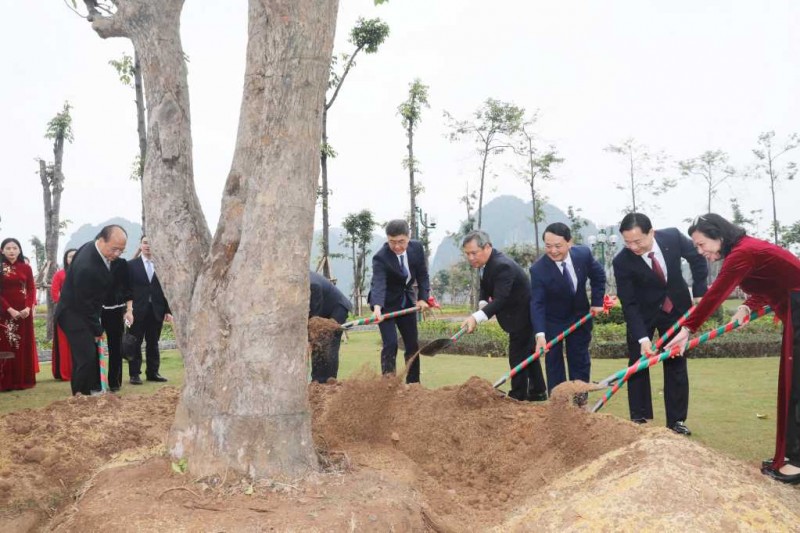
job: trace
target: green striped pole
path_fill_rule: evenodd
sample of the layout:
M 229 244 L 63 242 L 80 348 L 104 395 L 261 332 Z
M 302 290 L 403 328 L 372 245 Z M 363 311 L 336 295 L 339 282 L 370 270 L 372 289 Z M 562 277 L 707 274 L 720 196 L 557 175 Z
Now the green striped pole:
M 614 384 L 612 388 L 606 391 L 590 411 L 595 413 L 602 408 L 608 401 L 629 379 L 632 375 L 669 358 L 681 354 L 681 346 L 675 346 L 671 349 L 638 362 L 624 370 L 622 379 Z M 756 311 L 752 312 L 749 316 L 744 318 L 741 323 L 738 321 L 732 321 L 713 330 L 706 332 L 690 341 L 686 347 L 687 351 L 701 344 L 703 344 L 715 338 L 730 332 L 770 312 L 771 308 L 768 305 Z

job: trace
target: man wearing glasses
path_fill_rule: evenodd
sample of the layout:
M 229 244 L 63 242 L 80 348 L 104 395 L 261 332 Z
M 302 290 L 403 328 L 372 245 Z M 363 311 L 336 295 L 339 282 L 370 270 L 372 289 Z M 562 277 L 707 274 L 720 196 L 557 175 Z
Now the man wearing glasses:
M 404 355 L 407 363 L 418 350 L 418 333 L 416 312 L 385 321 L 382 314 L 416 306 L 420 311 L 428 308 L 427 300 L 430 294 L 430 285 L 426 258 L 422 244 L 418 241 L 410 239 L 409 225 L 405 220 L 399 219 L 388 222 L 385 229 L 388 240 L 372 258 L 372 280 L 368 300 L 373 310 L 373 315 L 378 321 L 383 347 L 381 353 L 381 366 L 383 374 L 395 374 L 398 347 L 397 330 L 399 330 L 404 342 L 405 351 Z M 406 383 L 418 383 L 420 379 L 420 362 L 418 356 L 409 367 L 406 379 Z
M 102 335 L 101 313 L 104 300 L 113 283 L 112 267 L 125 250 L 128 235 L 120 225 L 110 225 L 103 228 L 94 241 L 86 242 L 75 255 L 68 271 L 55 313 L 56 320 L 66 335 L 72 352 L 73 370 L 71 381 L 72 393 L 88 395 L 100 391 L 100 370 L 96 342 Z
M 618 292 L 626 322 L 629 364 L 634 364 L 642 356 L 653 355 L 652 337 L 656 330 L 660 336 L 675 323 L 692 306 L 692 296 L 681 272 L 681 258 L 689 263 L 693 281 L 693 296 L 698 299 L 706 293 L 708 269 L 706 260 L 698 254 L 690 240 L 675 228 L 654 230 L 649 217 L 640 213 L 630 213 L 622 219 L 619 229 L 626 247 L 612 260 Z M 679 434 L 688 436 L 692 434 L 685 424 L 688 411 L 689 387 L 686 358 L 678 357 L 664 360 L 664 393 L 667 427 Z M 632 376 L 629 381 L 628 396 L 631 421 L 641 424 L 653 419 L 653 414 L 649 371 L 645 370 Z

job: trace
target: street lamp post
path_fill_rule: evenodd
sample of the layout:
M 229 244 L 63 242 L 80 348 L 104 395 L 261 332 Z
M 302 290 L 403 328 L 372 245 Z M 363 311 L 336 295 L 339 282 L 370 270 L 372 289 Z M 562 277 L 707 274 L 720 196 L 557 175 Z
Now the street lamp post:
M 420 207 L 416 207 L 418 222 L 415 226 L 415 233 L 414 237 L 422 242 L 424 249 L 425 249 L 426 259 L 430 256 L 430 252 L 429 248 L 430 242 L 429 234 L 431 230 L 435 229 L 437 224 L 433 217 L 429 219 L 428 214 L 422 211 Z M 423 230 L 420 235 L 419 229 L 421 226 Z
M 592 235 L 588 237 L 588 242 L 592 249 L 593 253 L 602 266 L 606 274 L 606 286 L 608 294 L 615 294 L 616 290 L 612 269 L 610 267 L 611 262 L 616 251 L 616 247 L 618 242 L 618 236 L 614 233 L 613 229 L 609 228 L 608 233 L 605 228 L 600 230 L 597 235 Z

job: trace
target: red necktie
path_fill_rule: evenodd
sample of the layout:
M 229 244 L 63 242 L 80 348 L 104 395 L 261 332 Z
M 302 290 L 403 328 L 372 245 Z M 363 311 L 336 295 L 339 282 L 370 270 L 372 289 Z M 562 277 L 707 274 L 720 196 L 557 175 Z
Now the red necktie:
M 651 251 L 648 254 L 648 258 L 650 258 L 652 266 L 652 269 L 656 275 L 663 285 L 667 284 L 665 275 L 659 263 L 655 257 L 655 253 Z M 669 313 L 673 310 L 673 305 L 668 295 L 667 295 L 662 305 L 662 309 L 665 313 Z

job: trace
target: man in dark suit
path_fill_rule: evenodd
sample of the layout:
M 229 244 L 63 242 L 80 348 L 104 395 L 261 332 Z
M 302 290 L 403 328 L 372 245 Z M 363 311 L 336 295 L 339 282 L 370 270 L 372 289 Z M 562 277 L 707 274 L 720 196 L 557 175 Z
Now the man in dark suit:
M 169 380 L 159 374 L 160 362 L 159 341 L 164 322 L 171 322 L 172 318 L 170 308 L 155 270 L 149 239 L 143 235 L 140 242 L 141 255 L 129 262 L 128 268 L 133 301 L 133 312 L 134 320 L 129 332 L 137 338 L 137 344 L 134 356 L 129 362 L 130 383 L 137 385 L 143 384 L 140 376 L 142 363 L 141 350 L 142 341 L 146 341 L 146 380 L 157 382 L 165 382 Z
M 693 280 L 693 295 L 697 299 L 706 293 L 708 270 L 706 260 L 698 254 L 690 240 L 675 228 L 654 230 L 649 217 L 640 213 L 628 213 L 619 224 L 625 247 L 613 260 L 614 273 L 626 323 L 629 355 L 629 364 L 634 364 L 643 355 L 652 353 L 652 337 L 656 330 L 660 336 L 692 306 L 692 296 L 681 272 L 681 257 L 689 263 Z M 679 434 L 692 435 L 685 423 L 688 411 L 689 387 L 686 358 L 676 357 L 664 361 L 664 397 L 668 427 Z M 628 384 L 628 396 L 631 419 L 639 424 L 653 418 L 649 371 L 645 370 L 632 376 Z
M 309 318 L 318 317 L 332 319 L 341 325 L 345 322 L 349 313 L 352 309 L 352 304 L 342 292 L 330 281 L 321 275 L 312 271 L 310 275 L 310 293 Z M 312 362 L 311 379 L 320 383 L 326 383 L 329 378 L 337 378 L 339 363 L 339 351 L 343 330 L 337 330 L 330 340 L 325 353 L 312 353 Z
M 546 253 L 530 267 L 531 285 L 531 318 L 536 337 L 536 352 L 544 348 L 548 339 L 553 338 L 579 320 L 591 310 L 594 314 L 602 312 L 606 278 L 604 269 L 594 258 L 589 247 L 573 245 L 570 228 L 561 222 L 548 225 L 543 234 Z M 563 349 L 565 347 L 570 380 L 590 381 L 591 364 L 589 350 L 593 322 L 589 321 L 569 335 L 560 343 L 552 347 L 545 357 L 548 392 L 566 380 Z M 587 279 L 591 284 L 591 308 L 586 289 Z
M 476 329 L 478 324 L 496 316 L 501 328 L 509 334 L 509 364 L 512 369 L 532 354 L 534 345 L 534 337 L 530 317 L 530 281 L 523 268 L 500 252 L 494 249 L 487 233 L 479 230 L 470 232 L 462 239 L 462 249 L 471 267 L 481 269 L 480 298 L 479 310 L 464 321 L 462 325 L 470 334 Z M 541 401 L 548 399 L 540 361 L 537 360 L 512 378 L 509 396 L 519 400 Z
M 71 384 L 73 394 L 80 393 L 86 395 L 100 391 L 100 369 L 96 343 L 102 336 L 101 314 L 103 302 L 113 283 L 112 269 L 114 264 L 125 250 L 127 235 L 124 229 L 117 225 L 110 225 L 103 228 L 94 241 L 84 244 L 75 255 L 68 271 L 55 313 L 56 320 L 66 336 L 72 352 L 73 368 Z
M 125 328 L 125 323 L 131 324 L 133 320 L 132 305 L 132 295 L 129 281 L 128 264 L 125 259 L 121 258 L 112 262 L 111 270 L 113 281 L 104 301 L 101 316 L 101 323 L 106 334 L 108 351 L 108 384 L 111 391 L 116 392 L 120 390 L 122 379 L 122 340 Z
M 372 280 L 368 301 L 373 310 L 373 316 L 378 320 L 383 346 L 381 353 L 381 366 L 383 374 L 395 374 L 398 345 L 396 325 L 403 339 L 405 350 L 404 355 L 406 362 L 418 351 L 417 317 L 415 313 L 384 321 L 382 314 L 416 306 L 420 310 L 427 309 L 430 285 L 426 258 L 422 244 L 418 241 L 410 239 L 408 223 L 403 219 L 389 221 L 386 226 L 387 241 L 372 259 Z M 406 383 L 418 383 L 420 379 L 420 360 L 417 356 L 408 369 Z

